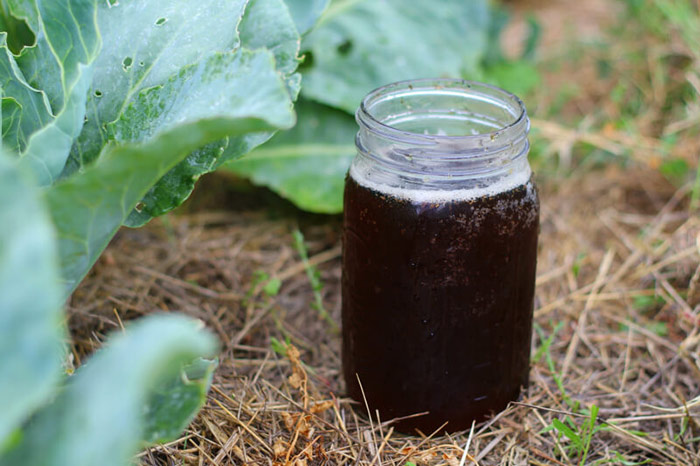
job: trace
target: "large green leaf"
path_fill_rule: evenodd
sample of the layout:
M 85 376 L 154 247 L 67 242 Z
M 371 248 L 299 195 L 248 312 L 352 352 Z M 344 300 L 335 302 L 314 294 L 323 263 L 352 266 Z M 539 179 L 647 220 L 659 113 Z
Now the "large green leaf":
M 164 214 L 184 202 L 190 194 L 200 176 L 214 170 L 228 143 L 228 137 L 205 145 L 193 151 L 161 177 L 146 193 L 142 199 L 125 220 L 124 225 L 131 227 L 140 227 L 156 216 Z
M 144 410 L 144 430 L 141 439 L 148 444 L 167 442 L 177 438 L 180 434 L 191 422 L 194 416 L 205 403 L 207 393 L 212 381 L 214 371 L 218 361 L 199 358 L 182 370 L 181 377 L 168 379 L 156 388 L 150 395 Z
M 3 91 L 3 99 L 10 99 L 16 104 L 15 111 L 8 115 L 3 114 L 3 147 L 16 152 L 22 151 L 26 148 L 30 136 L 35 132 L 49 123 L 53 119 L 48 101 L 43 93 L 35 89 L 27 82 L 23 73 L 18 67 L 14 56 L 7 46 L 7 34 L 3 32 L 0 35 L 0 87 Z
M 336 213 L 342 211 L 343 184 L 345 174 L 355 153 L 354 137 L 358 127 L 350 114 L 308 101 L 300 100 L 296 107 L 299 122 L 293 129 L 278 133 L 268 142 L 245 157 L 226 165 L 226 169 L 243 176 L 249 177 L 254 183 L 269 187 L 293 202 L 299 207 L 313 212 Z
M 297 100 L 301 85 L 301 76 L 295 72 L 300 61 L 298 57 L 301 39 L 289 10 L 284 0 L 250 0 L 239 28 L 242 46 L 252 49 L 267 48 L 274 54 L 278 71 L 285 75 L 292 100 Z M 231 154 L 227 152 L 225 159 L 227 160 L 242 154 Z
M 302 53 L 309 55 L 310 64 L 304 70 L 302 95 L 317 101 L 352 112 L 357 108 L 364 95 L 374 88 L 396 81 L 416 78 L 468 76 L 476 71 L 486 45 L 489 14 L 487 0 L 417 0 L 409 2 L 402 0 L 340 0 L 332 3 L 321 18 L 317 27 L 306 36 L 302 44 Z
M 240 26 L 242 45 L 252 49 L 265 48 L 271 50 L 274 54 L 278 70 L 284 73 L 289 93 L 293 101 L 297 99 L 301 85 L 301 75 L 295 71 L 300 61 L 298 55 L 301 40 L 289 11 L 281 0 L 257 0 L 249 3 L 244 17 Z M 230 160 L 234 160 L 249 152 L 272 137 L 273 131 L 263 133 L 252 133 L 241 136 L 230 138 L 222 156 L 216 161 L 215 168 Z
M 297 29 L 300 34 L 305 34 L 314 27 L 317 21 L 329 4 L 329 0 L 285 0 L 293 17 Z
M 189 195 L 200 176 L 213 170 L 224 162 L 241 156 L 269 138 L 273 133 L 255 133 L 229 137 L 227 140 L 218 141 L 195 151 L 166 174 L 144 197 L 140 211 L 133 211 L 127 220 L 126 224 L 133 227 L 142 225 L 155 216 L 160 215 L 180 205 Z M 299 90 L 299 75 L 294 72 L 298 63 L 298 54 L 300 39 L 286 6 L 282 0 L 251 0 L 247 5 L 239 26 L 241 46 L 250 49 L 267 48 L 274 54 L 277 72 L 284 74 L 292 99 L 296 99 Z
M 97 24 L 97 0 L 35 0 L 35 6 L 39 19 L 39 25 L 36 31 L 36 45 L 23 50 L 17 60 L 31 86 L 46 92 L 55 115 L 63 107 L 73 87 L 81 78 L 82 65 L 92 62 L 100 51 L 100 39 Z
M 266 117 L 280 125 L 288 125 L 293 122 L 292 104 L 275 69 L 274 57 L 266 50 L 251 51 L 241 48 L 231 52 L 216 52 L 189 66 L 185 67 L 162 84 L 143 90 L 124 110 L 117 121 L 108 125 L 114 141 L 119 144 L 148 141 L 163 133 L 191 122 L 220 115 L 230 118 L 252 115 Z
M 271 119 L 290 115 L 292 106 L 289 96 L 284 88 L 280 88 L 281 79 L 274 67 L 274 59 L 266 49 L 252 52 L 239 48 L 236 52 L 216 53 L 195 66 L 186 67 L 163 87 L 156 87 L 143 91 L 134 102 L 125 109 L 122 115 L 110 128 L 116 141 L 120 143 L 146 140 L 161 131 L 170 129 L 174 123 L 181 124 L 215 111 L 224 112 L 232 116 L 243 115 L 256 115 L 264 118 L 269 112 Z M 211 143 L 188 155 L 184 162 L 177 165 L 157 184 L 148 191 L 137 209 L 130 214 L 127 225 L 138 226 L 178 205 L 188 197 L 197 178 L 202 174 L 213 169 L 217 161 L 223 154 L 226 140 Z M 229 133 L 230 138 L 244 137 L 250 129 L 237 128 Z M 278 119 L 279 126 L 289 126 L 290 120 Z
M 139 204 L 144 195 L 166 173 L 193 151 L 228 135 L 235 135 L 292 127 L 295 118 L 284 81 L 274 69 L 274 57 L 266 50 L 251 52 L 244 49 L 238 49 L 234 52 L 214 54 L 184 69 L 159 86 L 147 89 L 140 93 L 111 128 L 116 140 L 106 146 L 98 162 L 49 188 L 47 194 L 52 215 L 58 231 L 62 271 L 69 292 L 74 289 L 133 209 L 158 208 Z
M 63 170 L 74 140 L 78 135 L 83 125 L 85 114 L 86 96 L 92 74 L 91 68 L 79 66 L 79 79 L 67 92 L 64 106 L 53 121 L 37 131 L 30 137 L 28 146 L 22 155 L 22 164 L 28 166 L 34 173 L 40 185 L 48 185 L 55 181 Z
M 217 0 L 176 0 L 165 2 L 138 0 L 100 1 L 98 15 L 99 28 L 103 42 L 102 50 L 94 65 L 95 69 L 92 86 L 88 99 L 87 120 L 80 136 L 72 151 L 65 173 L 69 174 L 95 160 L 109 138 L 106 125 L 114 121 L 140 91 L 162 83 L 184 67 L 200 60 L 203 52 L 231 51 L 239 44 L 237 28 L 244 11 L 246 0 L 231 0 L 224 2 Z
M 26 147 L 21 147 L 23 160 L 34 172 L 40 184 L 45 185 L 54 181 L 63 169 L 74 140 L 79 134 L 84 122 L 87 91 L 92 77 L 92 70 L 90 66 L 100 50 L 100 40 L 97 28 L 97 13 L 96 0 L 38 0 L 34 3 L 15 1 L 16 4 L 24 3 L 20 10 L 30 23 L 35 22 L 36 43 L 32 46 L 23 48 L 16 61 L 26 80 L 32 87 L 41 91 L 49 102 L 52 121 L 46 124 L 41 124 L 29 138 Z M 22 111 L 21 118 L 33 121 L 31 114 L 26 115 Z
M 35 44 L 24 48 L 20 52 L 15 58 L 18 66 L 21 70 L 27 81 L 33 88 L 39 91 L 46 96 L 47 102 L 47 106 L 52 114 L 58 113 L 63 105 L 63 101 L 65 97 L 63 92 L 62 75 L 59 62 L 56 58 L 51 49 L 42 30 L 39 29 L 38 36 Z
M 40 405 L 48 398 L 58 381 L 61 365 L 61 347 L 64 334 L 61 312 L 62 299 L 58 270 L 58 260 L 53 229 L 35 184 L 26 173 L 18 168 L 14 159 L 0 153 L 0 212 L 0 382 L 0 453 L 10 433 L 15 429 Z
M 174 314 L 149 316 L 128 327 L 126 332 L 113 336 L 108 343 L 84 364 L 69 381 L 66 387 L 51 404 L 39 412 L 26 426 L 19 444 L 0 459 L 0 465 L 47 466 L 124 466 L 140 446 L 144 437 L 153 434 L 145 428 L 144 415 L 155 391 L 170 398 L 177 393 L 179 384 L 171 382 L 181 377 L 180 372 L 183 365 L 198 357 L 215 354 L 216 340 L 210 333 L 199 330 L 201 323 Z M 172 405 L 171 420 L 177 423 L 192 416 L 189 405 Z M 163 387 L 169 387 L 176 391 L 165 394 Z
M 0 2 L 0 31 L 8 32 L 8 43 L 13 53 L 18 53 L 22 47 L 30 45 L 34 42 L 34 36 L 27 23 L 19 18 L 11 11 L 10 6 L 7 2 Z
M 39 17 L 34 0 L 6 0 L 1 3 L 7 6 L 11 15 L 16 18 L 24 20 L 28 26 L 33 31 L 37 31 L 39 28 Z
M 10 139 L 11 135 L 15 135 L 18 133 L 21 120 L 21 114 L 22 108 L 19 102 L 15 98 L 9 97 L 2 97 L 1 101 L 2 125 L 2 138 L 0 142 L 5 147 L 11 146 L 6 139 Z
M 290 13 L 284 0 L 250 0 L 239 28 L 241 44 L 250 49 L 267 48 L 272 51 L 275 57 L 278 71 L 287 76 L 296 70 L 298 63 L 298 55 L 300 44 L 300 37 L 297 31 Z

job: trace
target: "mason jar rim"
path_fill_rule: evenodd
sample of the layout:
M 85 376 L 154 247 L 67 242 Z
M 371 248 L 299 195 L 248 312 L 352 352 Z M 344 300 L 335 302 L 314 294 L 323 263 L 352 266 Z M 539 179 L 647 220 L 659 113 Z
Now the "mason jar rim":
M 389 139 L 412 142 L 418 144 L 424 143 L 431 144 L 439 141 L 470 144 L 480 140 L 494 141 L 501 135 L 511 133 L 521 133 L 521 127 L 525 126 L 524 131 L 526 135 L 530 127 L 525 105 L 521 99 L 514 94 L 494 85 L 471 80 L 447 78 L 422 78 L 394 82 L 377 88 L 369 92 L 362 100 L 356 114 L 356 119 L 360 125 Z M 472 98 L 478 95 L 479 91 L 491 92 L 495 98 L 506 104 L 517 112 L 512 121 L 492 131 L 474 134 L 454 135 L 445 135 L 425 134 L 399 129 L 383 122 L 371 112 L 371 105 L 393 94 L 405 91 L 416 92 L 421 89 L 433 88 L 437 91 L 450 88 L 464 92 L 465 98 L 470 92 Z

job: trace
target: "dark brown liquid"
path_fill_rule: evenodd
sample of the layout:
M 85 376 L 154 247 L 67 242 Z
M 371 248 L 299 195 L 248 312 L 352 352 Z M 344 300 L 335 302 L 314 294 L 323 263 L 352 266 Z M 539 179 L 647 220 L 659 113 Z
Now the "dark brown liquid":
M 358 184 L 352 177 L 347 177 L 345 190 L 342 294 L 343 352 L 343 369 L 349 395 L 364 404 L 358 376 L 371 411 L 379 410 L 382 421 L 426 411 L 430 414 L 398 422 L 397 429 L 408 432 L 417 427 L 427 434 L 449 420 L 446 431 L 461 430 L 503 408 L 518 396 L 528 379 L 539 216 L 539 202 L 532 182 L 492 196 L 435 203 L 420 203 L 383 194 Z

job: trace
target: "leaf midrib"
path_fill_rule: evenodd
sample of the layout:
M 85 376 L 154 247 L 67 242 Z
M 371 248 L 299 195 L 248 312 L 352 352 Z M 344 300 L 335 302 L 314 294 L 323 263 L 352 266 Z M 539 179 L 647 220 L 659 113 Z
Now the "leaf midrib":
M 256 150 L 249 156 L 238 160 L 247 161 L 254 161 L 254 159 L 277 159 L 292 158 L 312 156 L 333 156 L 354 155 L 356 148 L 354 145 L 348 144 L 343 145 L 337 144 L 304 144 L 300 145 L 281 145 L 266 149 L 264 147 Z

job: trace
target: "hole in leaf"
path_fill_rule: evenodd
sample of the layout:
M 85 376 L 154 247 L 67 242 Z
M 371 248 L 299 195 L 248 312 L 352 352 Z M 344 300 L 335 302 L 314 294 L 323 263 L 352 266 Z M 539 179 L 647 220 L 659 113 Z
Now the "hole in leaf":
M 143 208 L 144 210 L 145 204 L 142 202 L 140 202 L 136 204 L 134 208 L 137 212 L 142 212 Z
M 99 89 L 94 91 L 94 96 L 98 98 L 102 97 L 103 94 Z
M 156 26 L 160 26 L 164 24 L 167 20 L 167 18 L 163 17 L 159 18 L 158 18 L 155 23 Z
M 351 52 L 353 45 L 352 41 L 348 40 L 346 40 L 337 47 L 337 50 L 340 55 L 345 56 L 349 54 Z
M 302 60 L 302 61 L 298 66 L 298 70 L 300 71 L 311 68 L 313 65 L 314 61 L 313 54 L 311 51 L 307 51 L 301 56 Z
M 143 67 L 145 64 L 143 61 L 140 61 L 139 64 L 139 66 Z
M 24 47 L 29 47 L 35 43 L 35 36 L 34 34 L 25 21 L 17 19 L 8 15 L 3 21 L 8 23 L 1 30 L 8 32 L 7 39 L 7 43 L 8 47 L 15 55 L 19 55 L 21 51 Z
M 108 7 L 114 7 L 119 5 L 119 0 L 107 0 Z
M 131 57 L 127 57 L 123 59 L 122 65 L 124 70 L 126 71 L 130 68 L 133 63 L 133 59 Z

